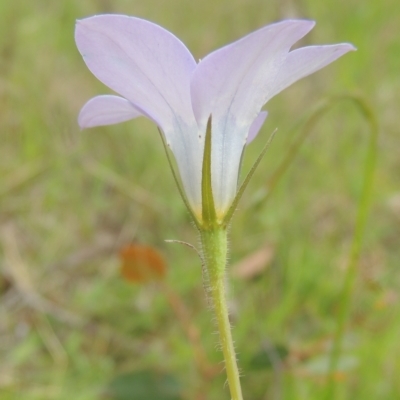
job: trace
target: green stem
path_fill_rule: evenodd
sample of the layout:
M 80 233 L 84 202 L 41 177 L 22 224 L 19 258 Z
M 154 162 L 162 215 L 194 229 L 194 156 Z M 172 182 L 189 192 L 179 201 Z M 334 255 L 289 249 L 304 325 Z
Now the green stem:
M 235 352 L 232 338 L 227 305 L 226 301 L 225 278 L 225 271 L 227 256 L 227 233 L 226 228 L 220 227 L 214 227 L 200 232 L 205 265 L 205 276 L 207 286 L 209 287 L 210 295 L 213 305 L 218 327 L 221 345 L 225 361 L 226 372 L 232 400 L 243 400 Z

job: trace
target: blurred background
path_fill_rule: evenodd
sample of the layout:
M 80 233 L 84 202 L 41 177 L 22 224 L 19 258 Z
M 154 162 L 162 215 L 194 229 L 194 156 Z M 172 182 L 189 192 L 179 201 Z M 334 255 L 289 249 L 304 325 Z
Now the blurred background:
M 155 1 L 101 0 L 1 0 L 0 5 L 0 396 L 2 400 L 80 399 L 212 400 L 229 399 L 214 326 L 203 290 L 201 264 L 194 250 L 164 239 L 182 240 L 197 245 L 197 236 L 175 186 L 155 125 L 144 119 L 80 132 L 76 120 L 81 106 L 92 96 L 111 92 L 90 74 L 74 45 L 74 20 L 98 13 L 122 13 L 149 19 L 172 31 L 189 47 L 196 59 L 270 22 L 289 17 L 316 19 L 317 26 L 300 44 L 351 42 L 359 49 L 293 86 L 268 103 L 269 118 L 258 137 L 247 150 L 243 171 L 248 170 L 272 131 L 278 126 L 278 133 L 241 202 L 231 228 L 229 294 L 234 336 L 242 373 L 243 389 L 246 400 L 320 399 L 327 393 L 329 374 L 335 399 L 400 399 L 400 270 L 400 142 L 398 128 L 400 96 L 400 5 L 399 1 L 315 0 L 290 1 L 228 0 L 194 2 L 186 0 Z M 370 103 L 381 125 L 370 213 L 347 302 L 349 311 L 342 337 L 341 353 L 333 375 L 327 373 L 331 348 L 338 325 L 360 197 L 370 134 L 368 122 L 351 102 L 336 102 L 320 120 L 305 131 L 292 128 L 328 96 L 349 92 L 356 93 Z M 133 272 L 138 267 L 150 271 L 141 276 Z M 275 172 L 288 159 L 282 174 Z

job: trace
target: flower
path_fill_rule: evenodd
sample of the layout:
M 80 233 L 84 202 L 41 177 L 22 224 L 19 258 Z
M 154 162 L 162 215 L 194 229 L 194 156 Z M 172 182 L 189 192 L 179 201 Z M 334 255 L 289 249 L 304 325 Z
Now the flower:
M 291 47 L 314 27 L 314 22 L 307 20 L 286 20 L 266 26 L 210 54 L 197 63 L 185 45 L 170 32 L 153 23 L 139 18 L 120 15 L 100 15 L 77 21 L 75 38 L 77 46 L 91 72 L 103 83 L 121 96 L 107 95 L 94 97 L 83 106 L 78 119 L 81 128 L 113 124 L 144 116 L 155 122 L 163 133 L 165 141 L 175 157 L 186 198 L 192 212 L 198 221 L 202 221 L 202 172 L 207 125 L 211 116 L 211 188 L 217 218 L 221 221 L 228 211 L 236 196 L 241 157 L 245 147 L 257 134 L 268 113 L 260 110 L 268 100 L 296 81 L 322 68 L 354 48 L 350 43 L 305 47 L 290 51 Z

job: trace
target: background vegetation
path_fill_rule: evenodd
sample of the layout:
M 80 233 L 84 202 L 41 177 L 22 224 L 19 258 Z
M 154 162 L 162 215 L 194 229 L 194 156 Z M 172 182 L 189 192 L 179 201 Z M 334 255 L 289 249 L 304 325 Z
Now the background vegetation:
M 343 0 L 264 1 L 252 0 L 187 1 L 69 0 L 1 0 L 0 11 L 0 398 L 29 400 L 154 399 L 230 399 L 221 371 L 221 354 L 215 350 L 216 337 L 203 291 L 199 258 L 188 247 L 165 243 L 164 239 L 178 239 L 197 244 L 196 234 L 177 192 L 155 127 L 145 119 L 81 132 L 75 121 L 80 108 L 92 95 L 110 92 L 89 73 L 76 49 L 73 36 L 75 19 L 99 13 L 112 12 L 139 16 L 161 24 L 182 39 L 198 59 L 214 49 L 274 20 L 290 17 L 314 18 L 318 25 L 303 43 L 353 42 L 359 49 L 318 73 L 293 86 L 268 103 L 269 118 L 258 138 L 248 149 L 243 169 L 248 169 L 272 130 L 278 126 L 279 132 L 240 205 L 231 229 L 230 307 L 246 399 L 321 399 L 326 390 L 329 350 L 338 324 L 338 315 L 361 190 L 365 156 L 368 143 L 368 124 L 351 103 L 345 101 L 332 108 L 311 131 L 270 196 L 266 198 L 269 179 L 300 131 L 290 129 L 325 96 L 349 91 L 359 93 L 372 104 L 380 124 L 377 168 L 369 218 L 351 296 L 341 355 L 333 377 L 336 399 L 400 399 L 400 273 L 400 168 L 398 123 L 400 98 L 400 6 L 397 0 L 371 1 Z M 169 268 L 165 282 L 132 285 L 120 277 L 120 248 L 134 240 L 162 252 Z M 250 271 L 249 255 L 255 255 L 259 271 Z

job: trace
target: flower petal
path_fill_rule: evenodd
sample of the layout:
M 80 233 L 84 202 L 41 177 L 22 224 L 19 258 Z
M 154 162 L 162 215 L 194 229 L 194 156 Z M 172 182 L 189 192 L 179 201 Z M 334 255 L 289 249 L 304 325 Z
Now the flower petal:
M 343 44 L 316 46 L 303 47 L 290 52 L 276 77 L 274 83 L 274 88 L 269 94 L 269 99 L 277 94 L 300 79 L 309 75 L 328 65 L 349 51 L 353 51 L 357 49 L 352 45 L 344 42 Z
M 293 44 L 311 30 L 314 25 L 313 21 L 297 20 L 289 20 L 267 26 L 237 41 L 210 54 L 199 63 L 192 77 L 191 89 L 193 108 L 200 129 L 204 130 L 208 117 L 212 115 L 213 128 L 212 156 L 213 190 L 216 208 L 227 209 L 236 192 L 237 178 L 241 155 L 251 124 L 259 112 L 273 85 L 273 81 Z
M 162 129 L 168 145 L 174 153 L 189 202 L 199 205 L 201 201 L 201 165 L 204 137 L 199 138 L 197 125 L 191 105 L 190 86 L 190 78 L 197 64 L 183 43 L 171 33 L 156 24 L 138 18 L 119 15 L 100 15 L 77 21 L 75 38 L 78 48 L 91 72 L 106 85 L 127 99 L 136 108 L 155 122 Z
M 183 43 L 172 34 L 159 26 L 150 22 L 138 18 L 119 15 L 101 15 L 77 21 L 75 38 L 78 48 L 91 72 L 106 85 L 133 103 L 138 109 L 145 110 L 160 126 L 164 130 L 168 130 L 173 124 L 173 120 L 178 114 L 184 121 L 191 118 L 189 85 L 190 77 L 196 65 L 192 56 Z
M 251 143 L 257 135 L 258 135 L 259 131 L 264 123 L 266 118 L 267 118 L 268 112 L 264 111 L 261 111 L 251 125 L 249 131 L 247 138 L 247 144 Z
M 91 127 L 109 125 L 127 121 L 129 120 L 144 115 L 134 107 L 133 107 L 131 103 L 122 97 L 110 95 L 102 95 L 90 99 L 82 108 L 79 115 L 78 120 L 79 125 L 82 129 Z

